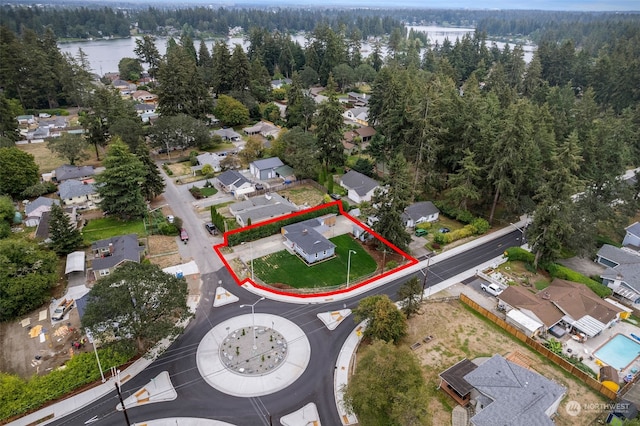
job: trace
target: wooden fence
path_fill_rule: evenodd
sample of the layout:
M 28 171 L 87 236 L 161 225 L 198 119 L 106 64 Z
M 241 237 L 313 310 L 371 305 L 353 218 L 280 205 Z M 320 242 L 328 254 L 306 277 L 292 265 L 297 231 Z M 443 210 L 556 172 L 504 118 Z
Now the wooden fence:
M 554 353 L 536 340 L 531 338 L 490 311 L 481 306 L 464 294 L 460 294 L 460 301 L 515 337 L 539 353 L 577 378 L 590 387 L 611 400 L 615 400 L 618 394 L 602 384 L 588 374 L 558 355 Z

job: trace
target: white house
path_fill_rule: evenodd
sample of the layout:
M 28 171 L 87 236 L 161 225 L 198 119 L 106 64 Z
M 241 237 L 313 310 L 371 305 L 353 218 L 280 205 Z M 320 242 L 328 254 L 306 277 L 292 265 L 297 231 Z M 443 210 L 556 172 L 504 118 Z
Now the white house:
M 370 202 L 375 190 L 379 187 L 378 182 L 367 176 L 354 170 L 351 170 L 341 177 L 340 185 L 348 191 L 348 197 L 356 203 Z
M 96 204 L 100 201 L 100 197 L 96 190 L 93 180 L 87 180 L 81 181 L 73 179 L 63 181 L 59 186 L 59 195 L 64 205 L 84 205 L 91 206 Z
M 335 214 L 332 214 L 285 226 L 280 230 L 285 240 L 284 244 L 302 258 L 307 264 L 311 264 L 333 257 L 335 253 L 336 246 L 322 234 L 326 233 L 330 226 L 335 225 Z
M 431 201 L 426 201 L 424 202 L 417 202 L 405 208 L 402 217 L 406 227 L 412 228 L 421 223 L 426 222 L 434 222 L 438 220 L 439 216 L 439 210 Z
M 203 167 L 208 164 L 212 167 L 214 172 L 221 172 L 220 162 L 223 157 L 222 157 L 215 153 L 206 152 L 197 156 L 198 166 L 192 166 L 191 169 L 194 176 L 195 176 L 196 172 L 202 170 Z

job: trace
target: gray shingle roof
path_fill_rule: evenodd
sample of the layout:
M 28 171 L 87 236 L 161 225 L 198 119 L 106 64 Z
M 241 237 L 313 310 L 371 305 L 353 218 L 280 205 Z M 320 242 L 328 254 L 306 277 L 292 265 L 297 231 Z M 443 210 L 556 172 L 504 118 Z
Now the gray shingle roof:
M 423 217 L 427 217 L 435 213 L 439 213 L 439 209 L 430 201 L 424 201 L 415 203 L 407 207 L 404 211 L 408 217 L 414 221 L 416 221 Z
M 71 180 L 66 180 L 59 185 L 59 190 L 60 198 L 64 200 L 82 196 L 96 193 L 95 185 L 92 183 L 84 183 L 81 181 L 70 179 Z
M 628 233 L 632 233 L 631 234 L 636 236 L 640 236 L 640 223 L 638 222 L 636 222 L 626 228 L 625 229 Z
M 217 178 L 220 182 L 222 184 L 227 187 L 231 185 L 235 185 L 236 187 L 240 187 L 244 182 L 249 182 L 242 174 L 237 171 L 233 170 L 229 170 L 224 172 L 217 176 Z
M 277 157 L 272 157 L 270 158 L 255 160 L 252 164 L 259 170 L 265 170 L 274 169 L 284 165 L 282 161 Z
M 244 224 L 250 217 L 253 223 L 266 219 L 297 211 L 297 207 L 293 204 L 289 202 L 277 193 L 273 193 L 266 195 L 252 197 L 247 200 L 232 204 L 229 207 L 230 212 L 235 215 L 240 217 Z
M 33 201 L 26 205 L 25 210 L 26 215 L 28 216 L 34 211 L 40 207 L 45 206 L 51 207 L 54 203 L 56 204 L 60 204 L 59 200 L 54 199 L 40 196 Z
M 224 139 L 230 140 L 237 139 L 241 139 L 241 135 L 236 132 L 232 129 L 226 128 L 228 129 L 218 129 L 213 132 L 216 135 L 218 135 Z
M 55 169 L 55 176 L 57 181 L 61 182 L 68 179 L 75 179 L 87 177 L 95 175 L 95 171 L 93 166 L 79 166 L 63 165 Z
M 113 255 L 94 259 L 92 263 L 92 270 L 98 270 L 109 269 L 119 264 L 124 261 L 133 261 L 139 264 L 140 260 L 140 252 L 144 249 L 138 245 L 138 238 L 136 234 L 128 234 L 94 242 L 91 247 L 94 252 L 103 248 L 108 248 L 110 243 L 113 245 Z
M 618 264 L 640 264 L 640 256 L 632 254 L 627 251 L 617 247 L 608 244 L 604 244 L 600 249 L 597 254 L 599 256 L 605 258 Z
M 539 374 L 508 361 L 499 355 L 495 355 L 463 378 L 483 394 L 491 398 L 493 402 L 475 415 L 471 420 L 475 426 L 516 426 L 555 425 L 544 412 L 566 393 L 565 388 Z
M 283 227 L 285 231 L 285 237 L 301 248 L 305 253 L 310 254 L 317 253 L 337 247 L 315 229 L 322 226 L 318 219 L 314 218 L 309 220 L 293 224 Z
M 619 264 L 613 268 L 609 267 L 600 276 L 606 279 L 623 281 L 628 286 L 640 294 L 640 256 L 635 255 L 617 247 L 605 244 L 601 248 L 597 255 Z
M 363 196 L 375 188 L 379 186 L 378 182 L 371 178 L 354 170 L 350 170 L 349 172 L 342 176 L 341 182 L 344 187 L 355 190 L 358 195 Z

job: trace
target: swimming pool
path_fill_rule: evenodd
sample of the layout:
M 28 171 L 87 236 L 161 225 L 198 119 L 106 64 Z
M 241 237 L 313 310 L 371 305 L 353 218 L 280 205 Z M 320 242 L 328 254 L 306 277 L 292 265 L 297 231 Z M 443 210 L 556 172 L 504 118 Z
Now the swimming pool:
M 617 334 L 594 353 L 594 356 L 606 364 L 611 366 L 619 370 L 621 370 L 627 367 L 637 358 L 640 353 L 640 343 L 622 334 Z

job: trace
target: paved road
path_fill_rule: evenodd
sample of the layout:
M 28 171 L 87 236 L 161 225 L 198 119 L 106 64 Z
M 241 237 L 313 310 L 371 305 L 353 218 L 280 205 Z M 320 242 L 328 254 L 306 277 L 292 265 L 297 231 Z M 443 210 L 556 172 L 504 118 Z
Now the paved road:
M 196 365 L 196 351 L 201 338 L 217 323 L 246 312 L 248 308 L 240 309 L 239 304 L 255 302 L 259 297 L 237 286 L 210 247 L 217 241 L 207 233 L 193 210 L 190 202 L 185 202 L 173 185 L 168 184 L 165 196 L 176 215 L 182 217 L 190 235 L 188 246 L 189 255 L 195 259 L 201 269 L 203 282 L 201 302 L 195 318 L 188 326 L 182 336 L 173 343 L 165 353 L 144 371 L 123 385 L 123 397 L 128 397 L 162 371 L 168 371 L 178 394 L 177 400 L 128 409 L 131 422 L 168 417 L 197 417 L 215 419 L 240 426 L 269 425 L 270 415 L 274 424 L 278 424 L 277 419 L 298 409 L 310 402 L 315 403 L 323 426 L 341 424 L 335 405 L 333 378 L 334 368 L 341 346 L 355 325 L 350 316 L 333 331 L 329 331 L 316 315 L 321 312 L 356 307 L 359 300 L 370 295 L 385 293 L 395 300 L 398 289 L 410 276 L 404 277 L 353 298 L 327 304 L 288 304 L 272 300 L 265 300 L 256 305 L 256 312 L 280 315 L 294 322 L 303 329 L 311 344 L 311 359 L 304 373 L 295 383 L 283 390 L 267 396 L 244 398 L 233 397 L 222 393 L 208 385 L 201 377 Z M 515 231 L 502 237 L 437 263 L 429 268 L 426 283 L 429 287 L 498 256 L 508 247 L 520 244 L 521 232 Z M 123 413 L 116 411 L 117 398 L 114 390 L 111 394 L 70 415 L 51 423 L 55 425 L 80 425 L 97 415 L 96 425 L 121 425 L 124 420 Z M 240 299 L 237 303 L 216 308 L 212 307 L 214 293 L 219 281 Z M 418 272 L 413 274 L 423 280 L 423 274 Z

